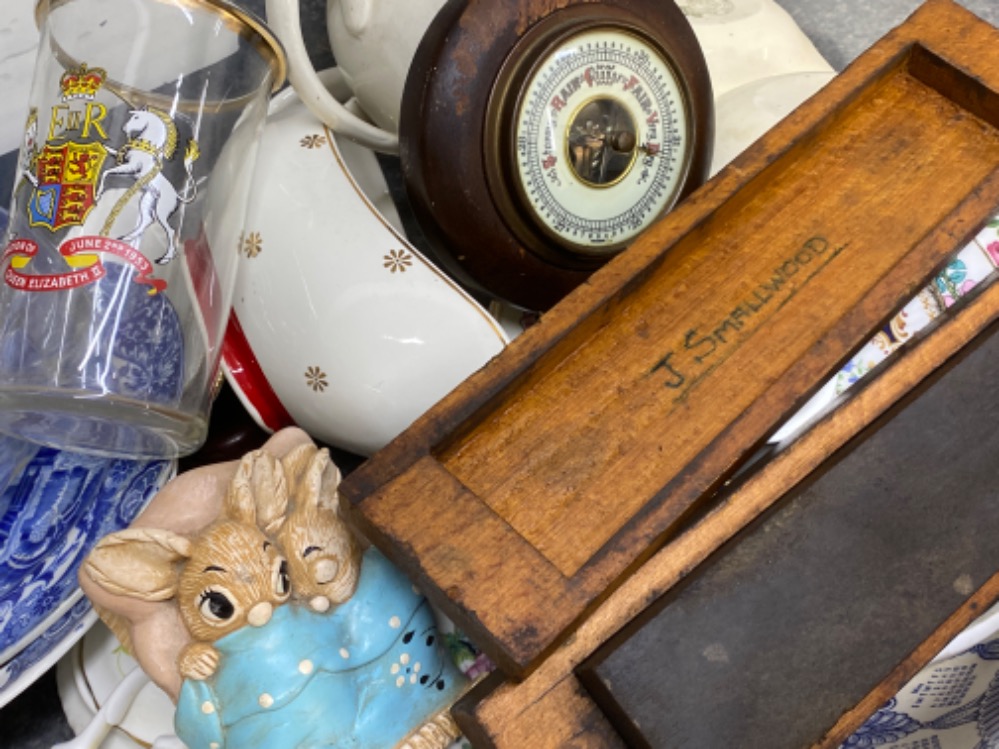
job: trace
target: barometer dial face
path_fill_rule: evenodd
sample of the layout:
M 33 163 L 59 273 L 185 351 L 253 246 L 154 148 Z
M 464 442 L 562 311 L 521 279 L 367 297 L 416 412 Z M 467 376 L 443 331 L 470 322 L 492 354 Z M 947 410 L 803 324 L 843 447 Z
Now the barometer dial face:
M 690 116 L 678 73 L 656 47 L 634 32 L 600 26 L 568 37 L 545 55 L 528 75 L 512 124 L 514 173 L 521 199 L 534 223 L 554 242 L 580 254 L 600 256 L 620 250 L 672 205 L 689 168 Z
M 423 38 L 407 77 L 400 121 L 400 154 L 409 200 L 432 255 L 455 277 L 473 289 L 529 309 L 547 309 L 628 245 L 705 180 L 709 168 L 713 130 L 713 100 L 707 67 L 695 34 L 678 6 L 669 0 L 456 0 L 444 4 Z

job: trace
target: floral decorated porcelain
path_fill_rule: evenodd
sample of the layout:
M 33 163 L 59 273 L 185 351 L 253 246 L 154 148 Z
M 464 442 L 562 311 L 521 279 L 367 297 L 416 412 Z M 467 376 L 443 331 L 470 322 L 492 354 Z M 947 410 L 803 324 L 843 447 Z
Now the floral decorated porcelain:
M 999 744 L 999 618 L 994 608 L 966 631 L 973 637 L 959 636 L 944 653 L 925 668 L 874 714 L 842 745 L 842 749 L 866 749 L 870 747 L 883 747 L 887 749 L 983 749 Z
M 305 108 L 290 89 L 275 97 L 264 133 L 242 248 L 242 265 L 234 297 L 234 318 L 222 352 L 228 379 L 257 421 L 270 431 L 295 423 L 323 442 L 361 454 L 371 454 L 410 424 L 413 420 L 504 347 L 508 339 L 502 328 L 479 304 L 431 264 L 396 228 L 397 218 L 373 153 L 349 141 L 335 138 Z M 324 77 L 335 91 L 339 78 L 334 70 Z
M 982 283 L 992 281 L 999 270 L 999 215 L 990 221 L 971 242 L 954 255 L 943 270 L 896 314 L 883 329 L 879 331 L 794 414 L 769 440 L 773 444 L 787 443 L 800 435 L 802 431 L 824 414 L 855 384 L 888 358 L 896 350 L 946 312 L 952 306 Z

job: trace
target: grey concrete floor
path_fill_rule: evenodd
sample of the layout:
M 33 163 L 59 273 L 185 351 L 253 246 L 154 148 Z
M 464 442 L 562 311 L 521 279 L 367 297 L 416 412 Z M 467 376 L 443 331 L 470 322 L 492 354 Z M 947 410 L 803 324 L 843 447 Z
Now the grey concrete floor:
M 901 23 L 921 4 L 920 0 L 775 0 L 787 10 L 827 60 L 835 69 L 840 70 L 888 31 Z M 999 26 L 999 0 L 958 0 L 958 3 L 992 24 Z

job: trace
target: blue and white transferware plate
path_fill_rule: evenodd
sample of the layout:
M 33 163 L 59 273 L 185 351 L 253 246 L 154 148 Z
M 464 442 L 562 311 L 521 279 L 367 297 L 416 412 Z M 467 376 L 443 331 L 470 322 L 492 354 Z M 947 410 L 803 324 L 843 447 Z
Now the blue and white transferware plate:
M 81 595 L 76 576 L 79 564 L 99 538 L 127 526 L 167 478 L 173 465 L 165 461 L 142 462 L 120 459 L 107 459 L 43 448 L 9 437 L 0 437 L 0 665 L 9 659 L 65 613 Z
M 938 658 L 916 676 L 842 745 L 842 749 L 867 749 L 875 746 L 890 749 L 988 749 L 999 746 L 999 616 L 994 608 L 992 613 L 977 624 L 977 629 L 988 626 L 990 634 L 965 644 L 966 648 L 955 654 Z
M 56 661 L 85 632 L 95 617 L 77 582 L 77 569 L 84 558 L 100 537 L 126 527 L 174 472 L 174 461 L 138 461 L 98 458 L 44 448 L 12 437 L 0 436 L 0 706 L 8 702 Z M 0 235 L 6 227 L 8 213 L 0 208 Z
M 16 655 L 0 666 L 0 708 L 15 698 L 58 662 L 91 628 L 98 618 L 88 599 L 80 598 L 60 618 Z
M 24 670 L 62 642 L 62 636 L 78 630 L 73 625 L 85 614 L 76 606 L 84 597 L 76 579 L 79 565 L 99 538 L 128 526 L 174 471 L 173 461 L 139 461 L 101 458 L 40 447 L 11 437 L 0 437 L 0 704 L 5 701 L 8 688 Z

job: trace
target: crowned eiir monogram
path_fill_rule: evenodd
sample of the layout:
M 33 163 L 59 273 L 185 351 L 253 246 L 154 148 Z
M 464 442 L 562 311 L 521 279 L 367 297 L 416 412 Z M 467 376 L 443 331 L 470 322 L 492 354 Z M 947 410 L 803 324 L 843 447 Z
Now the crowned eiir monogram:
M 29 226 L 55 233 L 72 226 L 84 226 L 106 191 L 111 204 L 93 230 L 58 242 L 58 251 L 69 272 L 50 275 L 44 284 L 40 276 L 22 272 L 44 248 L 32 238 L 12 236 L 2 258 L 10 261 L 3 273 L 7 285 L 29 291 L 71 288 L 98 280 L 106 273 L 100 256 L 108 253 L 138 268 L 135 281 L 149 285 L 151 294 L 166 288 L 166 282 L 152 278 L 154 265 L 139 251 L 144 235 L 156 226 L 165 236 L 165 249 L 154 262 L 165 265 L 177 255 L 179 240 L 173 217 L 181 204 L 192 202 L 198 189 L 191 167 L 200 155 L 197 140 L 189 139 L 182 153 L 186 186 L 180 191 L 163 171 L 166 165 L 176 154 L 181 141 L 177 124 L 168 112 L 146 106 L 135 106 L 109 82 L 107 70 L 84 63 L 66 70 L 59 81 L 59 100 L 51 107 L 47 128 L 40 127 L 41 113 L 33 109 L 27 125 L 19 173 L 30 191 L 24 210 Z M 124 114 L 120 130 L 124 137 L 120 148 L 110 146 L 112 113 L 116 119 Z M 128 108 L 111 110 L 101 100 L 104 91 L 120 98 Z M 131 226 L 119 226 L 120 217 L 134 215 Z M 39 134 L 46 133 L 44 143 L 39 146 Z
M 83 139 L 93 134 L 102 140 L 108 138 L 100 122 L 107 116 L 106 107 L 94 101 L 106 78 L 106 72 L 101 68 L 90 69 L 84 64 L 66 71 L 60 80 L 61 104 L 54 107 L 47 140 L 43 148 L 32 153 L 31 164 L 34 170 L 25 175 L 34 187 L 27 209 L 30 226 L 43 226 L 54 232 L 68 226 L 81 225 L 95 205 L 95 186 L 108 151 L 99 140 L 88 142 L 57 138 L 56 128 L 62 126 L 67 130 L 79 131 Z M 83 102 L 85 106 L 71 108 L 66 102 Z
M 101 68 L 90 69 L 84 62 L 77 68 L 68 69 L 59 82 L 62 93 L 62 101 L 80 99 L 93 101 L 107 78 L 107 72 Z

